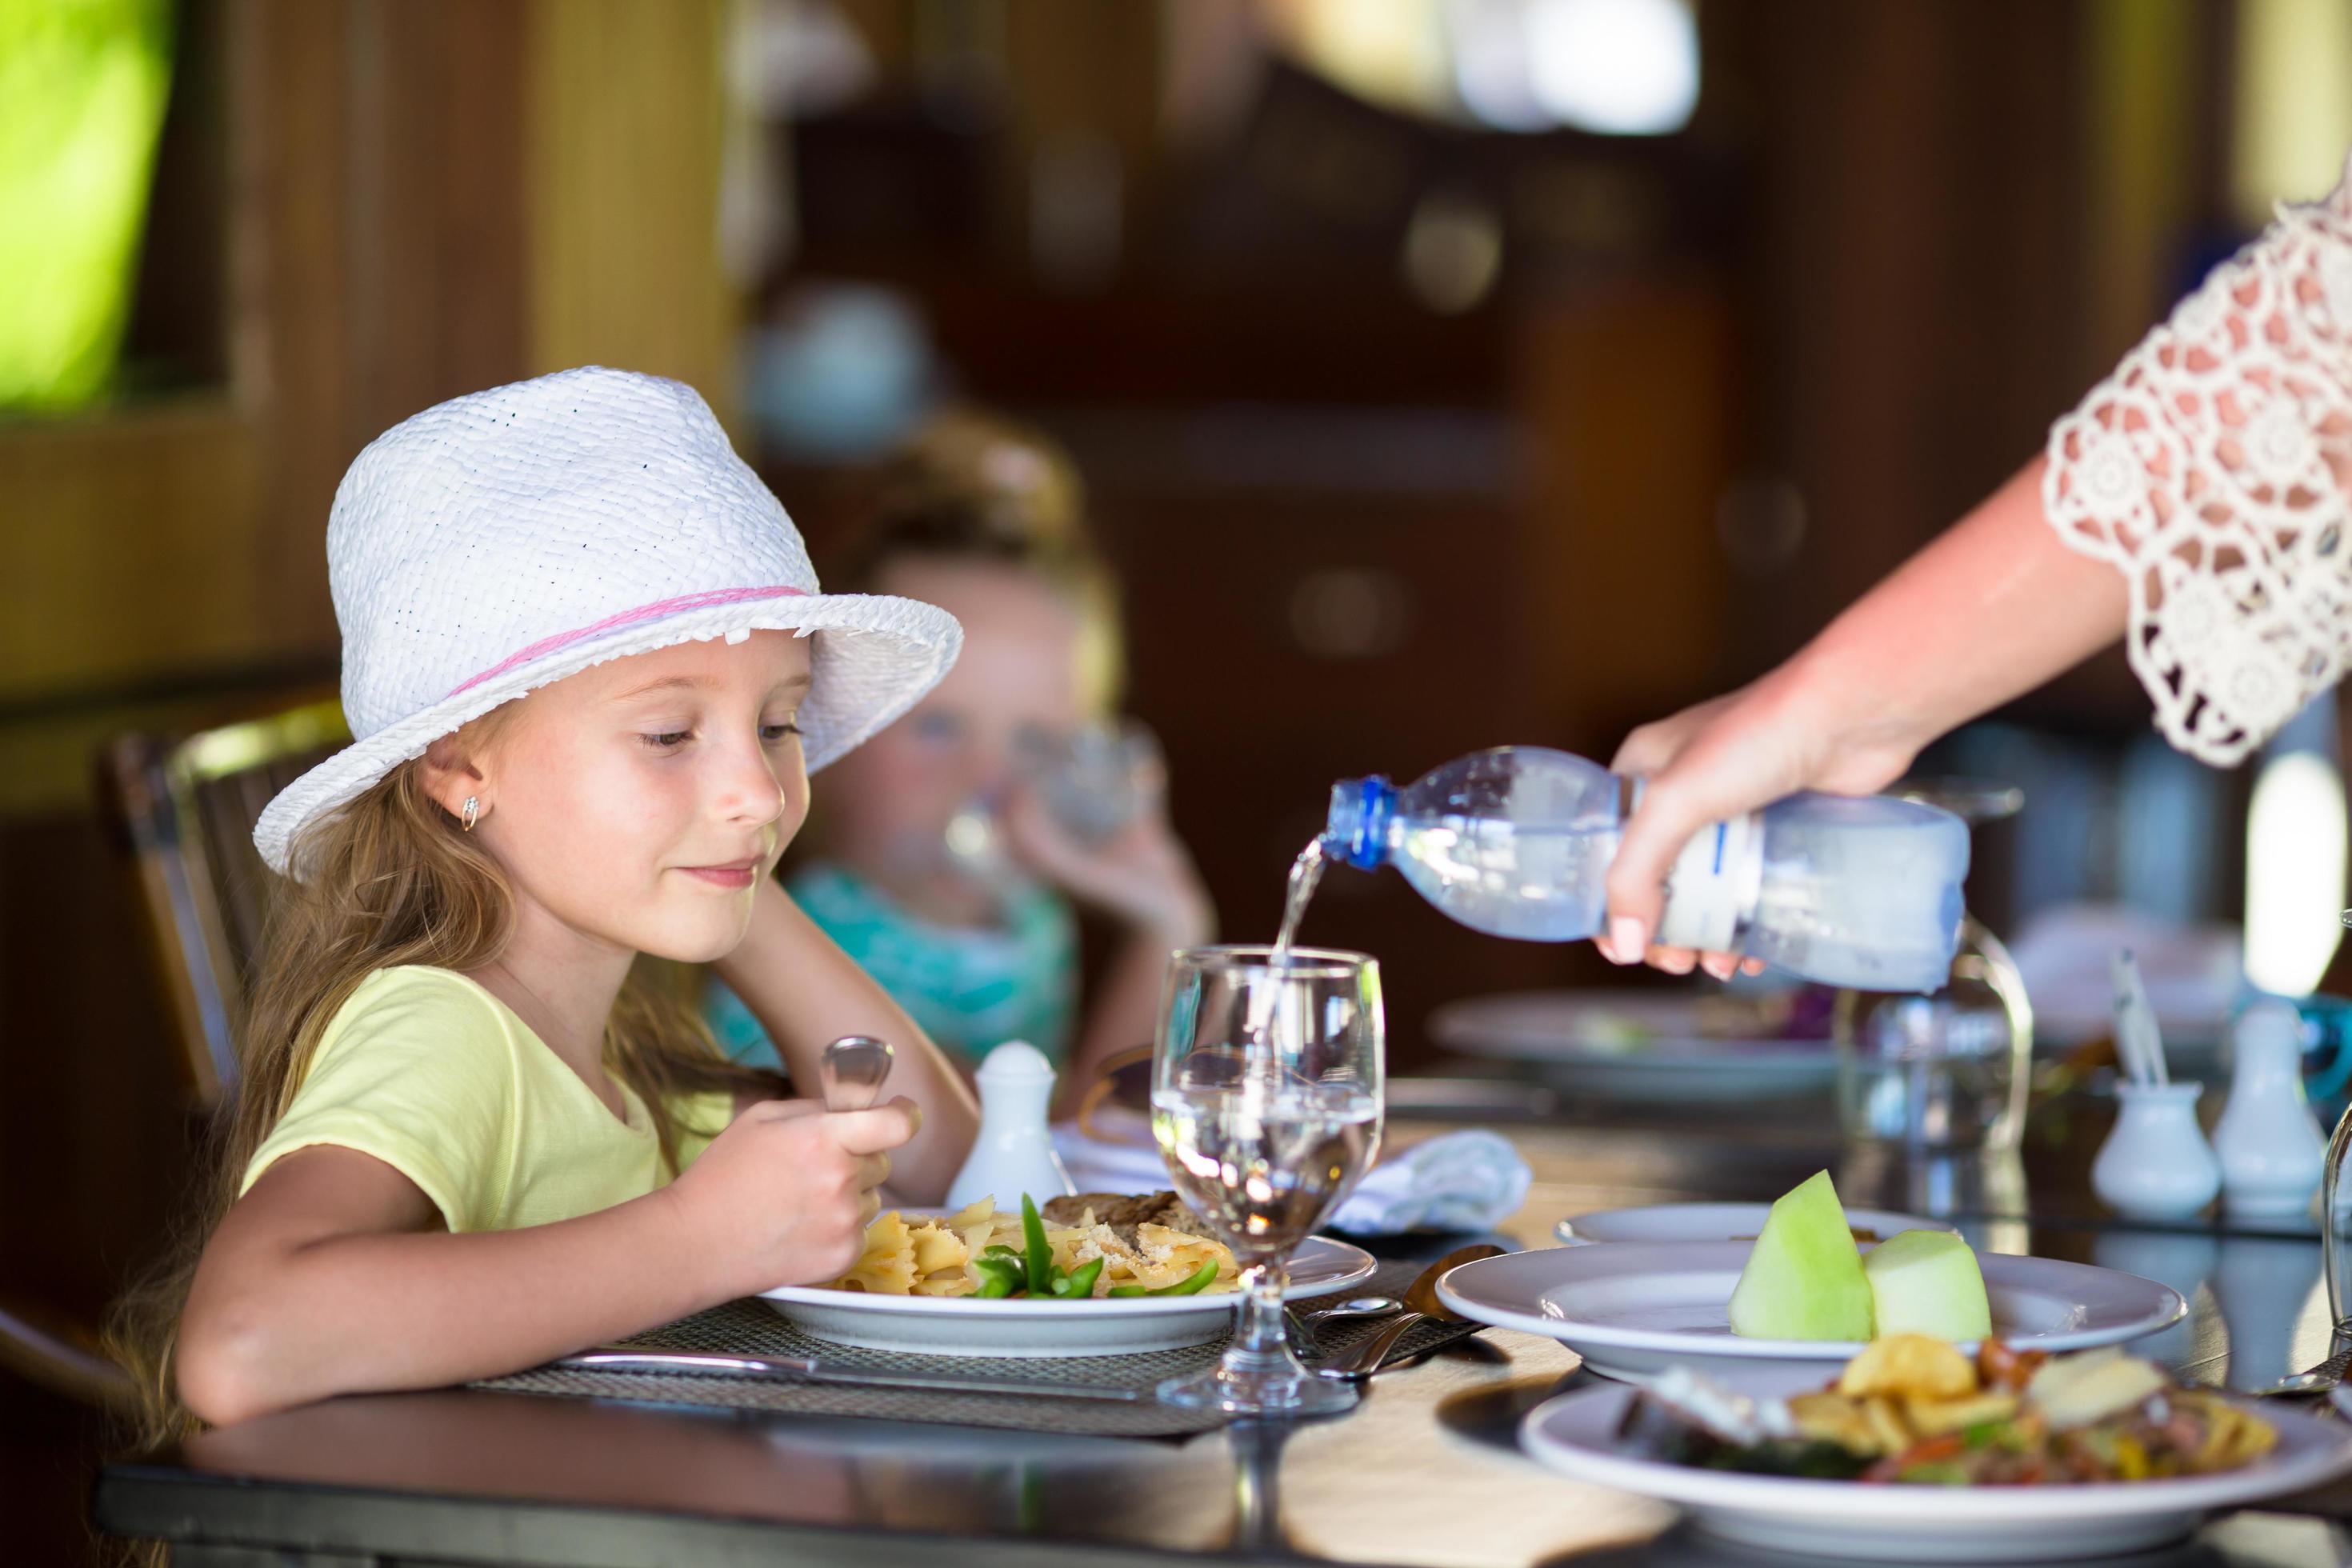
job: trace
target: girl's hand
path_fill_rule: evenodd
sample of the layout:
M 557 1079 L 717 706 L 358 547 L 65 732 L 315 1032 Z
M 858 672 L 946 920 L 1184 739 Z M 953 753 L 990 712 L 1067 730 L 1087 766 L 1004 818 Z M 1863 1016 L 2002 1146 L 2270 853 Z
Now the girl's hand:
M 1153 792 L 1133 820 L 1115 837 L 1098 845 L 1085 844 L 1062 827 L 1031 788 L 1015 789 L 1003 812 L 1007 843 L 1021 864 L 1066 894 L 1172 946 L 1192 946 L 1208 941 L 1213 923 L 1211 903 L 1188 855 L 1169 826 L 1161 796 Z
M 877 1192 L 890 1173 L 887 1152 L 907 1143 L 921 1126 L 920 1110 L 903 1097 L 869 1110 L 829 1113 L 809 1100 L 761 1101 L 737 1117 L 669 1188 L 731 1295 L 749 1295 L 782 1285 L 831 1280 L 848 1271 L 863 1251 L 865 1227 L 879 1209 Z
M 1688 973 L 1696 964 L 1722 980 L 1741 969 L 1759 973 L 1763 964 L 1732 954 L 1652 945 L 1667 875 L 1686 841 L 1699 829 L 1809 788 L 1845 794 L 1869 794 L 1902 776 L 1918 743 L 1890 727 L 1864 730 L 1838 722 L 1836 716 L 1853 705 L 1830 679 L 1800 658 L 1743 689 L 1633 731 L 1612 763 L 1612 772 L 1648 779 L 1639 806 L 1628 820 L 1607 879 L 1609 930 L 1596 943 L 1616 963 L 1647 961 L 1671 973 Z

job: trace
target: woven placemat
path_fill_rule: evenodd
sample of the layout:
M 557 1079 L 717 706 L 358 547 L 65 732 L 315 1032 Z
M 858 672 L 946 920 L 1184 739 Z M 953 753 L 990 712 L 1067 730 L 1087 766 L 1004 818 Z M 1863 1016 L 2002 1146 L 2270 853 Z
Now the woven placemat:
M 1215 1429 L 1231 1418 L 1219 1412 L 1180 1409 L 1149 1400 L 1128 1404 L 749 1380 L 693 1375 L 540 1369 L 471 1384 L 495 1391 L 1003 1428 L 1076 1435 L 1153 1437 L 1183 1436 Z M 942 1357 L 850 1346 L 810 1337 L 762 1302 L 740 1300 L 635 1337 L 626 1343 L 646 1347 L 770 1356 L 817 1356 L 841 1369 L 957 1371 L 971 1374 L 1150 1389 L 1165 1379 L 1207 1369 L 1221 1356 L 1226 1339 L 1192 1347 L 1132 1354 L 1046 1359 Z M 1420 1358 L 1479 1331 L 1484 1325 L 1422 1322 L 1407 1331 L 1391 1355 L 1391 1363 Z M 1323 1356 L 1337 1352 L 1381 1327 L 1381 1321 L 1328 1321 L 1316 1329 L 1317 1348 Z M 1382 1264 L 1357 1292 L 1402 1296 L 1423 1266 L 1400 1260 Z

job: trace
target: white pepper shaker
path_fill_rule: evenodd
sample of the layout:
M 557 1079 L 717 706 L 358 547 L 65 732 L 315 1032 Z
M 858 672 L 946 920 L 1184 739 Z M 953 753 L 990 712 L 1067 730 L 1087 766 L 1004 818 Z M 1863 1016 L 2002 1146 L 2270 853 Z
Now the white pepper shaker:
M 990 1052 L 976 1074 L 982 1121 L 971 1152 L 948 1191 L 948 1205 L 958 1209 L 982 1197 L 992 1197 L 999 1210 L 1016 1211 L 1024 1194 L 1040 1203 L 1075 1190 L 1054 1146 L 1046 1118 L 1055 1074 L 1048 1058 L 1026 1041 L 1007 1041 Z
M 2306 1215 L 2325 1168 L 2325 1146 L 2306 1099 L 2302 1079 L 2302 1019 L 2295 1007 L 2283 1000 L 2264 999 L 2246 1007 L 2232 1030 L 2234 1063 L 2230 1099 L 2212 1138 L 2221 1170 L 2224 1207 L 2231 1215 L 2246 1218 L 2298 1219 Z
M 2166 1084 L 2117 1083 L 2117 1121 L 2093 1164 L 2092 1186 L 2102 1200 L 2128 1218 L 2158 1220 L 2182 1219 L 2200 1214 L 2211 1201 L 2220 1186 L 2220 1167 L 2197 1120 L 2196 1107 L 2202 1085 L 2195 1080 L 2176 1080 Z

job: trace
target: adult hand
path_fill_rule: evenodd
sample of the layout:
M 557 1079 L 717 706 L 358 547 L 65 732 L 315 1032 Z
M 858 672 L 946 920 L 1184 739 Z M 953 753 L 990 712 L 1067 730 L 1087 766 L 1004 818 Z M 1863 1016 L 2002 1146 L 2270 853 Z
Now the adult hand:
M 1724 980 L 1743 965 L 1738 955 L 1654 945 L 1667 874 L 1687 840 L 1698 830 L 1809 788 L 1843 794 L 1871 794 L 1900 777 L 1925 740 L 1897 722 L 1853 723 L 1845 716 L 1864 707 L 1827 672 L 1800 658 L 1747 687 L 1634 730 L 1612 763 L 1612 772 L 1648 779 L 1640 804 L 1628 819 L 1607 879 L 1609 928 L 1601 951 L 1620 964 L 1643 959 L 1672 973 L 1687 973 L 1696 963 Z M 1760 962 L 1746 962 L 1748 973 L 1760 972 Z
M 1620 963 L 1648 957 L 1662 967 L 1685 973 L 1701 956 L 1685 949 L 1654 948 L 1664 878 L 1694 831 L 1806 788 L 1865 795 L 1897 780 L 1929 740 L 2033 687 L 2115 640 L 2126 623 L 2126 588 L 2111 566 L 2068 548 L 2046 521 L 2040 497 L 2044 463 L 2037 458 L 1841 615 L 1795 657 L 1748 687 L 1632 732 L 1612 766 L 1651 779 L 1641 805 L 1629 819 L 1608 881 L 1609 934 L 1602 950 Z M 1705 954 L 1707 971 L 1727 979 L 1739 962 L 1733 954 Z

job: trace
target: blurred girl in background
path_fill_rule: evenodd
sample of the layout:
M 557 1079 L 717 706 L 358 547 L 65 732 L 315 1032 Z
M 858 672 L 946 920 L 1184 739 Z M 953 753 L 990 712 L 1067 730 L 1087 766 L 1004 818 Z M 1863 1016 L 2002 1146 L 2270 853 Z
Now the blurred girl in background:
M 994 416 L 956 412 L 933 420 L 886 466 L 877 515 L 827 576 L 831 592 L 914 595 L 950 611 L 965 629 L 961 661 L 907 716 L 842 763 L 815 829 L 816 853 L 787 878 L 794 900 L 887 989 L 967 1072 L 1000 1042 L 1025 1039 L 1055 1061 L 1066 1092 L 1084 1088 L 1108 1055 L 1150 1041 L 1168 951 L 1210 940 L 1214 913 L 1191 861 L 1167 824 L 1161 768 L 1147 736 L 1112 725 L 1124 662 L 1114 577 L 1087 533 L 1081 482 L 1070 460 L 1044 437 Z M 714 981 L 709 1012 L 720 1041 L 740 1061 L 772 1063 L 773 1046 L 729 990 Z M 1077 905 L 1115 925 L 1117 945 L 1082 1016 L 1080 1009 Z

